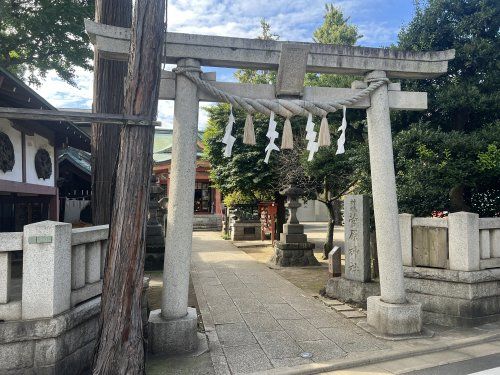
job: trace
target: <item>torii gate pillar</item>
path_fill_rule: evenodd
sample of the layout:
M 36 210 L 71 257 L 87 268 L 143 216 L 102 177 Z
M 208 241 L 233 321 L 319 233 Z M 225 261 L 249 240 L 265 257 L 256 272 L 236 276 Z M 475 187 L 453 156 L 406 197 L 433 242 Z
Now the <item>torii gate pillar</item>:
M 422 327 L 422 320 L 421 305 L 407 302 L 405 291 L 399 223 L 392 141 L 389 104 L 388 87 L 385 83 L 371 94 L 371 105 L 367 110 L 368 135 L 373 199 L 379 268 L 381 296 L 369 297 L 367 301 L 367 317 L 368 329 L 374 329 L 378 334 L 387 335 L 409 335 L 421 333 Z M 386 73 L 382 71 L 374 71 L 366 75 L 365 81 L 380 78 L 386 78 Z
M 197 320 L 197 313 L 195 308 L 188 307 L 189 276 L 191 260 L 196 158 L 196 146 L 198 126 L 199 98 L 197 85 L 184 76 L 179 74 L 176 78 L 176 86 L 174 110 L 172 159 L 171 166 L 171 175 L 168 195 L 169 199 L 165 244 L 165 257 L 164 262 L 162 303 L 161 310 L 152 311 L 149 320 L 149 350 L 154 353 L 186 353 L 195 351 L 198 347 Z M 177 66 L 195 70 L 200 70 L 200 62 L 192 59 L 179 59 Z

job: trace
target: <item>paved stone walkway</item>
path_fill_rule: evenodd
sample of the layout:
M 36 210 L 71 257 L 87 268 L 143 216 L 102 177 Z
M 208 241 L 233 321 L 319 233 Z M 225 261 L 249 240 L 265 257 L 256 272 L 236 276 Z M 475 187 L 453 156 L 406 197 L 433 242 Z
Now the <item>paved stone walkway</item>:
M 355 355 L 360 352 L 372 351 L 382 351 L 389 349 L 391 344 L 373 337 L 355 325 L 358 319 L 348 319 L 340 312 L 326 306 L 320 301 L 305 295 L 303 291 L 292 284 L 227 241 L 222 240 L 219 233 L 209 232 L 194 232 L 193 239 L 192 276 L 198 302 L 209 341 L 212 359 L 216 374 L 229 374 L 246 373 L 324 361 Z M 305 352 L 312 353 L 312 358 L 308 359 L 299 356 Z

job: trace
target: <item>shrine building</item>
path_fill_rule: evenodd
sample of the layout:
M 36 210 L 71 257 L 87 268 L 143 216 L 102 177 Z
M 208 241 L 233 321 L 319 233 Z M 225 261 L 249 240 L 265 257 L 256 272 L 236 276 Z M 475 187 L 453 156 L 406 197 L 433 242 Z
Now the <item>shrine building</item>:
M 71 121 L 49 121 L 37 120 L 26 115 L 25 119 L 10 120 L 5 118 L 0 118 L 0 232 L 11 231 L 22 231 L 23 225 L 45 220 L 59 220 L 59 193 L 58 188 L 59 172 L 57 154 L 69 145 L 84 151 L 90 151 L 90 138 Z M 4 107 L 55 110 L 55 108 L 18 78 L 0 67 L 0 106 Z
M 193 208 L 195 216 L 193 225 L 194 229 L 220 229 L 222 221 L 221 194 L 220 191 L 213 187 L 210 180 L 210 170 L 211 166 L 209 162 L 202 159 L 202 155 L 204 146 L 202 140 L 203 132 L 198 132 L 196 147 L 196 168 L 194 206 Z M 168 191 L 170 183 L 170 177 L 172 142 L 173 138 L 171 129 L 156 128 L 154 140 L 153 155 L 154 162 L 153 167 L 153 172 L 157 177 L 161 185 L 165 190 L 165 196 L 168 196 Z

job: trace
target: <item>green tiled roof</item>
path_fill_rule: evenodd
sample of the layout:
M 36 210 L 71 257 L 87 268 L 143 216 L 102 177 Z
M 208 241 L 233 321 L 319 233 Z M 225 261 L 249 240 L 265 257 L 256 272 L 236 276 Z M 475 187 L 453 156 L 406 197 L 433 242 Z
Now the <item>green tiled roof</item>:
M 87 152 L 69 146 L 60 150 L 58 156 L 58 162 L 60 163 L 65 160 L 66 160 L 78 168 L 83 172 L 89 175 L 91 174 L 91 154 Z
M 159 163 L 169 161 L 171 160 L 171 151 L 172 147 L 173 139 L 172 129 L 155 128 L 155 132 L 153 150 L 153 159 L 155 163 Z M 201 157 L 203 150 L 197 144 L 197 157 Z M 203 136 L 203 132 L 198 130 L 198 139 L 201 143 Z

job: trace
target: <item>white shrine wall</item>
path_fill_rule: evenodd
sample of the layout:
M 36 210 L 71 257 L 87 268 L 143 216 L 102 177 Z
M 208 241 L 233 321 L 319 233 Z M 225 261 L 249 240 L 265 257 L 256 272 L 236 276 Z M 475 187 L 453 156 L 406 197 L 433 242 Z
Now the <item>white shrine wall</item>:
M 22 137 L 21 132 L 17 130 L 12 127 L 12 123 L 6 119 L 0 118 L 0 131 L 6 134 L 10 139 L 13 145 L 15 158 L 15 163 L 12 171 L 4 172 L 0 170 L 0 179 L 3 180 L 18 182 L 22 182 Z
M 49 140 L 35 133 L 33 136 L 25 135 L 26 151 L 26 182 L 32 184 L 47 186 L 54 186 L 55 163 L 54 154 L 54 147 L 50 145 Z M 50 156 L 52 164 L 52 171 L 51 175 L 48 179 L 44 179 L 38 178 L 35 168 L 35 158 L 36 152 L 41 148 L 46 149 Z
M 303 205 L 297 209 L 297 217 L 300 222 L 321 222 L 329 220 L 329 216 L 328 211 L 325 205 L 321 202 L 317 200 L 309 200 L 305 203 L 302 199 L 298 201 Z

